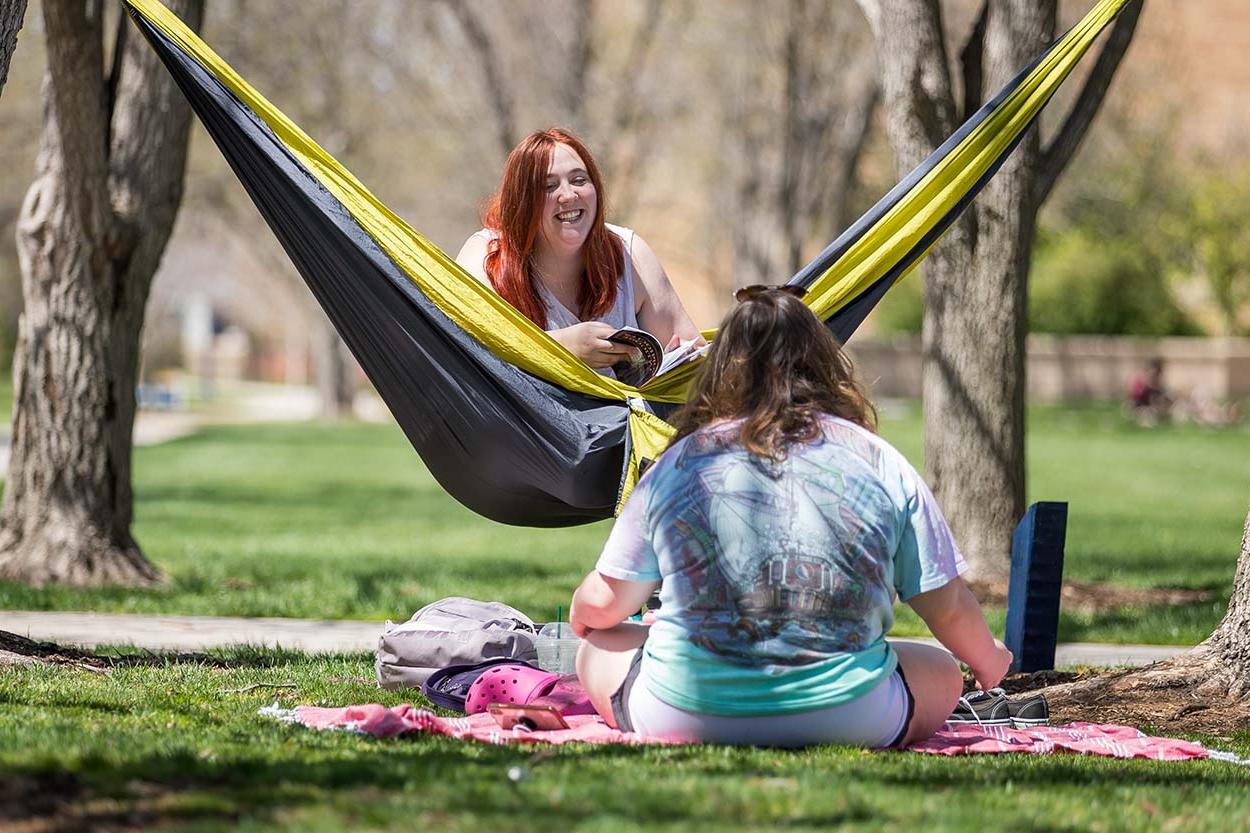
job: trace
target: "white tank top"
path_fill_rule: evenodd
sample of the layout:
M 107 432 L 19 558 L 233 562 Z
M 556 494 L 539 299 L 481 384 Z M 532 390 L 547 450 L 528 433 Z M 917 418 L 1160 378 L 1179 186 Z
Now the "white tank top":
M 625 269 L 620 279 L 613 307 L 605 314 L 595 319 L 616 327 L 638 327 L 634 287 L 635 276 L 631 253 L 634 234 L 633 230 L 605 223 L 607 228 L 624 243 L 624 255 Z M 538 292 L 546 307 L 547 319 L 547 331 L 561 329 L 581 323 L 582 319 L 573 311 L 564 306 L 546 287 L 541 281 L 536 281 Z M 489 241 L 497 238 L 498 233 L 489 229 L 482 229 L 473 235 Z

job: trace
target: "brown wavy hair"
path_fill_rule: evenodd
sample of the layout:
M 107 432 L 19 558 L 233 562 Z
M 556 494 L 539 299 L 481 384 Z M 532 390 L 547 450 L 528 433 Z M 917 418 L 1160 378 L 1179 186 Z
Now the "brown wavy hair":
M 583 142 L 570 132 L 556 127 L 531 133 L 511 151 L 505 166 L 500 190 L 488 202 L 483 217 L 484 225 L 498 234 L 489 244 L 484 262 L 487 275 L 496 291 L 538 326 L 546 328 L 547 311 L 536 284 L 532 266 L 546 193 L 546 178 L 552 155 L 557 144 L 567 145 L 581 158 L 597 195 L 597 210 L 589 235 L 581 249 L 585 275 L 578 294 L 578 317 L 583 320 L 594 320 L 607 314 L 614 306 L 619 281 L 625 270 L 624 243 L 606 227 L 604 218 L 608 199 L 597 163 Z
M 815 440 L 820 434 L 820 414 L 836 415 L 875 433 L 878 415 L 854 377 L 853 365 L 836 338 L 800 299 L 780 291 L 765 291 L 742 303 L 727 315 L 691 388 L 687 403 L 671 417 L 678 430 L 670 445 L 717 420 L 741 420 L 738 441 L 752 453 L 775 460 L 783 459 L 790 444 Z

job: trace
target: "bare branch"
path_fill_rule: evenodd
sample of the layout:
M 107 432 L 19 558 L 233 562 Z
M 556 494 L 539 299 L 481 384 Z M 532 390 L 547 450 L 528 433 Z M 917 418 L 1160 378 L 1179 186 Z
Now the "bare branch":
M 1104 99 L 1110 84 L 1132 40 L 1145 0 L 1138 0 L 1125 7 L 1116 21 L 1082 90 L 1062 126 L 1041 155 L 1034 187 L 1034 205 L 1040 208 L 1083 140 Z
M 800 162 L 799 155 L 803 143 L 802 128 L 802 62 L 800 39 L 806 24 L 806 0 L 789 0 L 783 51 L 783 62 L 785 69 L 785 79 L 782 140 L 782 167 L 780 187 L 776 190 L 777 210 L 781 222 L 784 239 L 787 243 L 786 265 L 791 272 L 801 265 L 801 249 L 802 243 L 795 227 L 797 223 Z
M 966 121 L 979 109 L 983 95 L 983 63 L 985 39 L 989 9 L 989 0 L 984 0 L 982 7 L 972 31 L 959 56 L 962 73 L 963 89 L 963 111 L 962 120 Z
M 848 109 L 839 131 L 837 142 L 840 158 L 838 167 L 839 175 L 835 184 L 838 190 L 833 196 L 830 212 L 831 228 L 835 233 L 843 227 L 847 221 L 848 206 L 850 195 L 858 181 L 860 161 L 867 146 L 874 115 L 881 98 L 881 85 L 873 78 L 864 88 L 855 104 Z M 814 214 L 818 206 L 812 206 L 808 215 Z
M 595 3 L 591 0 L 582 0 L 575 4 L 574 38 L 570 51 L 569 67 L 565 89 L 565 100 L 566 110 L 574 124 L 579 124 L 585 108 L 586 91 L 589 68 L 594 60 L 593 39 L 593 30 Z
M 497 140 L 504 156 L 510 152 L 515 143 L 515 109 L 512 94 L 506 82 L 497 56 L 495 47 L 480 20 L 467 3 L 454 0 L 439 0 L 457 21 L 477 58 L 476 64 L 480 67 L 496 119 Z
M 646 144 L 646 126 L 643 122 L 639 87 L 646 71 L 664 18 L 665 0 L 649 0 L 643 21 L 634 33 L 626 54 L 625 71 L 619 85 L 613 113 L 612 129 L 608 133 L 605 144 L 606 158 L 611 159 L 616 170 L 633 171 L 637 169 L 638 158 Z M 616 208 L 626 214 L 633 201 L 641 177 L 629 177 L 619 186 L 614 200 Z

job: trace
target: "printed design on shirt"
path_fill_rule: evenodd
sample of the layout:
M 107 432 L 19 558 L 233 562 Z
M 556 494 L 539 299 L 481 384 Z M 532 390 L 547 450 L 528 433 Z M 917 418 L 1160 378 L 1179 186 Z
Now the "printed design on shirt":
M 735 446 L 733 430 L 707 430 L 688 437 L 662 476 L 652 483 L 652 507 L 664 507 L 656 524 L 657 548 L 671 559 L 667 573 L 677 597 L 683 600 L 683 622 L 693 643 L 723 658 L 788 667 L 818 661 L 836 652 L 865 650 L 881 638 L 892 599 L 890 556 L 894 548 L 897 510 L 876 476 L 881 450 L 855 430 L 830 422 L 826 427 L 843 430 L 838 443 L 818 441 L 778 463 L 763 460 Z

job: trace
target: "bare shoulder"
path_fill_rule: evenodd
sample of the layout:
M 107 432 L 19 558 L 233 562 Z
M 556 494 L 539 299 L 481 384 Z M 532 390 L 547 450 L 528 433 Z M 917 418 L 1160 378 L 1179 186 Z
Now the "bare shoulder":
M 650 297 L 663 296 L 672 291 L 669 279 L 657 255 L 643 237 L 635 233 L 632 237 L 632 244 L 627 253 L 633 262 L 635 275 L 635 288 L 640 290 L 639 297 L 640 304 Z
M 628 252 L 632 258 L 636 267 L 641 271 L 657 272 L 663 276 L 663 268 L 658 257 L 652 248 L 641 235 L 634 232 Z
M 484 262 L 488 251 L 488 241 L 484 235 L 475 233 L 466 240 L 455 258 L 456 262 L 472 275 L 483 281 L 487 281 Z
M 467 238 L 456 257 L 457 262 L 466 265 L 463 261 L 466 258 L 474 258 L 479 261 L 483 259 L 487 253 L 488 241 L 485 236 L 479 233 L 475 233 Z

